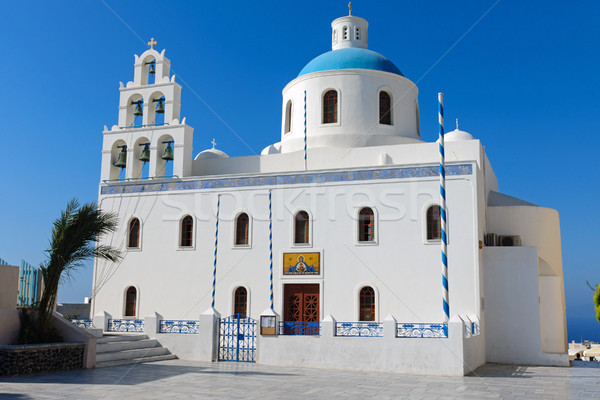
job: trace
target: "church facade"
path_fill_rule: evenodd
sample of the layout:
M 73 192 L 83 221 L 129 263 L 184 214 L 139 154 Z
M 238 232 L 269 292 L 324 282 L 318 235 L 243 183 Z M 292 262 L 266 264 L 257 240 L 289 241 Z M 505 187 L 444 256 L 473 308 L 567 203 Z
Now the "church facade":
M 368 22 L 351 14 L 332 21 L 332 50 L 310 61 L 282 91 L 281 141 L 267 146 L 259 156 L 230 157 L 214 146 L 193 156 L 193 130 L 181 116 L 181 87 L 170 74 L 170 61 L 150 43 L 151 48 L 135 58 L 133 81 L 121 85 L 118 125 L 104 129 L 99 207 L 119 215 L 120 228 L 104 242 L 123 250 L 124 258 L 118 263 L 95 261 L 92 300 L 93 323 L 107 330 L 141 331 L 158 339 L 182 359 L 227 360 L 272 364 L 462 375 L 487 362 L 568 365 L 564 293 L 558 212 L 499 193 L 497 180 L 480 140 L 458 128 L 445 134 L 446 209 L 441 208 L 438 144 L 421 141 L 417 87 L 388 59 L 368 48 Z M 447 209 L 448 319 L 442 301 L 441 217 Z

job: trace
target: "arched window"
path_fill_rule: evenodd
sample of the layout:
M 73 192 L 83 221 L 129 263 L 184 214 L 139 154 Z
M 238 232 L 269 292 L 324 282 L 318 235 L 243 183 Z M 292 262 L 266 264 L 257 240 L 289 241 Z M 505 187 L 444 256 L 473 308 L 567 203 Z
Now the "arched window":
M 338 95 L 336 90 L 328 90 L 323 96 L 323 112 L 322 123 L 326 124 L 327 123 L 336 123 L 338 119 L 337 111 L 338 107 Z
M 375 239 L 375 224 L 374 213 L 372 209 L 368 207 L 365 207 L 360 210 L 359 214 L 358 239 L 359 242 L 373 242 Z
M 355 28 L 355 38 L 356 40 L 360 40 L 360 28 L 361 27 L 357 26 Z
M 249 244 L 249 216 L 245 213 L 240 213 L 236 219 L 235 241 L 235 245 L 243 246 Z
M 392 125 L 391 106 L 391 97 L 388 93 L 384 91 L 380 91 L 379 98 L 379 123 L 381 124 Z
M 234 314 L 240 314 L 247 317 L 247 290 L 243 287 L 239 287 L 235 290 L 234 299 Z
M 440 205 L 433 205 L 428 208 L 427 213 L 427 240 L 437 240 L 441 239 L 440 211 Z
M 343 38 L 344 40 L 348 40 L 349 38 L 349 30 L 348 26 L 344 26 L 343 29 Z
M 359 321 L 375 321 L 375 293 L 372 287 L 367 286 L 362 288 L 359 295 Z
M 294 244 L 309 244 L 309 216 L 307 212 L 303 211 L 299 211 L 295 217 L 295 227 Z
M 332 36 L 333 36 L 332 38 L 333 44 L 336 44 L 338 40 L 338 35 L 337 30 L 333 30 Z
M 292 101 L 290 100 L 289 99 L 286 105 L 285 115 L 284 132 L 285 133 L 289 133 L 291 130 L 292 107 Z
M 124 316 L 127 317 L 135 317 L 136 315 L 137 297 L 137 291 L 135 287 L 132 286 L 127 289 L 126 293 L 125 306 L 125 312 Z
M 130 221 L 129 225 L 128 236 L 128 247 L 131 248 L 139 248 L 140 223 L 139 219 L 138 218 L 134 218 Z
M 181 220 L 180 247 L 192 247 L 193 231 L 193 218 L 188 215 Z

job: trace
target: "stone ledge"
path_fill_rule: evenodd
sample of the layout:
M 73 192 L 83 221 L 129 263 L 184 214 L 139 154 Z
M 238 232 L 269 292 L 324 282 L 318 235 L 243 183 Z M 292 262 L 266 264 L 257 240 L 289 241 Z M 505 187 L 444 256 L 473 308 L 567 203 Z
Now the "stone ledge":
M 0 376 L 9 376 L 24 375 L 64 370 L 79 369 L 83 367 L 83 360 L 85 348 L 85 344 L 75 343 L 49 343 L 45 344 L 17 345 L 0 346 Z

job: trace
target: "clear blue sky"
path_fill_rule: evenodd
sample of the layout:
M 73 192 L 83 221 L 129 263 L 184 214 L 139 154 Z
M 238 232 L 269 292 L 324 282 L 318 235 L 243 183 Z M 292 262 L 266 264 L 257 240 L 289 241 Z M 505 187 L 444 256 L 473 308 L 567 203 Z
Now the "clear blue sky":
M 347 14 L 346 1 L 258 2 L 88 1 L 3 1 L 0 17 L 0 49 L 2 168 L 3 189 L 0 212 L 0 257 L 17 264 L 22 258 L 36 265 L 43 261 L 52 222 L 71 197 L 90 202 L 97 199 L 103 124 L 110 127 L 117 122 L 119 81 L 133 80 L 133 53 L 142 54 L 150 37 L 155 37 L 172 62 L 172 71 L 183 85 L 182 114 L 195 129 L 194 153 L 210 146 L 210 140 L 215 136 L 219 147 L 232 156 L 255 154 L 280 136 L 281 89 L 314 57 L 330 49 L 330 21 Z M 596 1 L 515 1 L 482 0 L 457 2 L 353 1 L 354 14 L 369 20 L 369 47 L 391 59 L 409 79 L 418 84 L 423 140 L 434 141 L 437 135 L 436 94 L 444 91 L 446 122 L 459 117 L 461 127 L 482 140 L 500 182 L 500 191 L 560 211 L 569 336 L 600 339 L 600 325 L 596 322 L 586 279 L 600 283 L 596 236 L 598 222 L 599 176 L 596 165 L 599 80 L 600 3 Z M 80 301 L 91 292 L 91 266 L 74 275 L 71 282 L 61 287 L 58 300 L 68 302 Z M 249 148 L 240 142 L 206 105 L 248 143 Z

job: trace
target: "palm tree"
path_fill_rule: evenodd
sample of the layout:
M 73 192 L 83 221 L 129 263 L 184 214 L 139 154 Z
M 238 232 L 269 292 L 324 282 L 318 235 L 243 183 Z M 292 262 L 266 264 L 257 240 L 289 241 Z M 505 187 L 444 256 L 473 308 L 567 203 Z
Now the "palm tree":
M 44 289 L 39 304 L 34 309 L 33 326 L 38 342 L 53 341 L 54 335 L 50 326 L 52 315 L 56 305 L 59 283 L 70 276 L 70 273 L 83 265 L 85 261 L 96 257 L 114 262 L 120 260 L 121 256 L 120 252 L 111 246 L 96 244 L 102 235 L 116 231 L 118 220 L 116 214 L 104 212 L 98 209 L 97 204 L 93 202 L 80 206 L 78 200 L 72 199 L 58 219 L 54 220 L 50 245 L 47 251 L 47 259 L 40 267 L 44 283 Z

